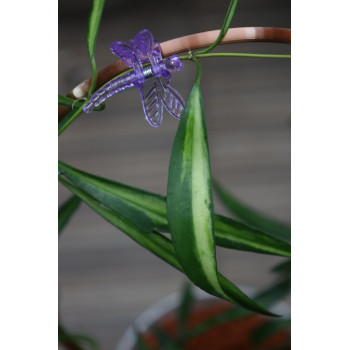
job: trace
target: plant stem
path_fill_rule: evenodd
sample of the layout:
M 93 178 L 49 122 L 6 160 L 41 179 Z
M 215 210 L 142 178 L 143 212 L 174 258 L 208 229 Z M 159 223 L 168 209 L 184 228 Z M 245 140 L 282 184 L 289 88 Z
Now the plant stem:
M 95 88 L 97 81 L 97 73 L 96 62 L 94 56 L 93 55 L 90 59 L 91 61 L 92 77 L 91 84 L 89 90 L 87 94 L 87 100 L 90 99 L 91 96 Z
M 201 64 L 197 58 L 196 56 L 188 55 L 192 57 L 190 58 L 197 66 L 197 72 L 195 80 L 195 83 L 199 85 L 202 72 L 202 69 Z
M 73 114 L 69 114 L 65 117 L 67 118 L 62 119 L 59 125 L 58 135 L 59 135 L 75 120 L 77 116 L 81 114 L 84 105 L 81 105 Z
M 92 72 L 92 79 L 91 84 L 89 90 L 87 94 L 87 99 L 89 99 L 93 92 L 95 88 L 97 81 L 97 70 L 95 58 L 95 51 L 96 41 L 101 20 L 105 3 L 105 0 L 93 0 L 88 23 L 87 34 L 86 38 L 87 40 L 87 46 Z
M 238 2 L 238 0 L 231 0 L 230 4 L 225 17 L 223 25 L 219 34 L 217 38 L 210 46 L 205 48 L 206 49 L 201 50 L 201 53 L 206 53 L 210 51 L 218 45 L 227 32 L 232 21 Z

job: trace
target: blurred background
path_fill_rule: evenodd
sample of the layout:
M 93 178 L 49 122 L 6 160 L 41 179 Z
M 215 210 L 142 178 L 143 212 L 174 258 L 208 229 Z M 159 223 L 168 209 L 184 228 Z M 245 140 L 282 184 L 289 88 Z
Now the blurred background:
M 207 124 L 213 177 L 245 203 L 264 213 L 288 223 L 290 216 L 290 60 L 281 59 L 233 58 L 202 59 L 203 72 L 201 86 Z M 102 219 L 83 203 L 63 232 L 59 242 L 59 278 L 61 314 L 63 323 L 71 332 L 86 333 L 96 338 L 104 350 L 114 349 L 122 334 L 134 318 L 154 302 L 181 288 L 184 276 L 142 248 Z M 145 121 L 138 89 L 130 89 L 107 100 L 105 111 L 80 116 L 59 138 L 59 159 L 77 168 L 156 193 L 165 194 L 167 181 L 169 159 L 178 121 L 165 112 L 161 127 L 153 128 Z M 220 28 L 230 1 L 175 1 L 107 0 L 96 45 L 96 62 L 99 70 L 116 60 L 109 50 L 110 43 L 116 40 L 129 41 L 140 29 L 148 28 L 160 42 L 181 36 Z M 84 0 L 59 0 L 59 42 L 58 89 L 63 96 L 91 74 L 85 41 L 87 23 L 91 2 Z M 269 271 L 281 258 L 218 248 L 217 255 L 219 270 L 236 284 L 260 289 L 269 285 L 275 277 Z M 253 26 L 290 27 L 290 0 L 240 0 L 231 27 Z M 267 53 L 290 53 L 290 46 L 283 44 L 250 43 L 221 46 L 215 51 Z M 183 70 L 173 74 L 172 84 L 186 99 L 193 83 L 196 71 L 194 63 L 186 62 Z M 69 197 L 69 192 L 59 185 L 59 204 Z M 215 197 L 215 212 L 229 215 Z

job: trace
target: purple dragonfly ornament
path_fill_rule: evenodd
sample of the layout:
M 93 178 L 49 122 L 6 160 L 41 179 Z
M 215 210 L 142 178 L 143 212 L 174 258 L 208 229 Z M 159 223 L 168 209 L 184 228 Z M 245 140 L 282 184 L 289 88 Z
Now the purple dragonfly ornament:
M 84 112 L 89 113 L 96 107 L 108 98 L 117 93 L 131 87 L 138 87 L 140 91 L 143 108 L 146 119 L 152 127 L 157 127 L 161 124 L 163 115 L 163 106 L 175 118 L 180 119 L 184 109 L 185 103 L 179 92 L 170 85 L 171 73 L 183 69 L 183 64 L 177 55 L 170 56 L 163 61 L 159 42 L 154 40 L 152 34 L 149 30 L 145 29 L 137 34 L 129 43 L 118 41 L 112 43 L 110 47 L 111 51 L 121 59 L 125 64 L 134 70 L 120 77 L 116 77 L 92 95 L 89 101 L 83 108 Z M 143 68 L 144 63 L 150 63 L 150 66 Z

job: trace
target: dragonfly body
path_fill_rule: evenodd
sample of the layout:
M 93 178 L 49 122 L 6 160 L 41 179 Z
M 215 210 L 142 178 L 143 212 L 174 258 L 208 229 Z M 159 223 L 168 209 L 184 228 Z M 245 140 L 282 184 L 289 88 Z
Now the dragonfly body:
M 95 92 L 91 97 L 88 103 L 84 107 L 84 111 L 89 114 L 94 108 L 98 106 L 108 98 L 119 92 L 129 88 L 135 87 L 135 82 L 136 72 L 131 72 L 123 76 L 113 79 L 102 88 Z
M 171 115 L 178 119 L 180 119 L 185 103 L 181 96 L 175 89 L 170 86 L 171 72 L 177 71 L 182 69 L 183 65 L 179 58 L 175 55 L 168 58 L 164 61 L 161 55 L 160 45 L 157 41 L 153 41 L 153 35 L 147 30 L 143 30 L 136 35 L 134 40 L 130 40 L 130 43 L 118 42 L 112 43 L 111 48 L 112 52 L 120 58 L 130 67 L 135 68 L 131 72 L 112 80 L 92 95 L 90 99 L 84 106 L 84 112 L 89 113 L 96 107 L 108 98 L 117 93 L 126 89 L 134 87 L 138 87 L 140 90 L 143 108 L 147 120 L 152 126 L 156 127 L 160 125 L 162 120 L 164 106 Z M 150 63 L 149 67 L 142 67 L 146 63 Z

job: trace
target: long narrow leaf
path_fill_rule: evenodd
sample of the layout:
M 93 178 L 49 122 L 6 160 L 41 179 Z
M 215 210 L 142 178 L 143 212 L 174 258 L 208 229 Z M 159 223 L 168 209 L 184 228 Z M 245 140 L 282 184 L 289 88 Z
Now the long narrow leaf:
M 199 84 L 201 73 L 200 63 L 196 61 L 198 68 L 196 79 L 185 107 L 175 138 L 170 162 L 169 171 L 167 205 L 167 214 L 173 243 L 177 257 L 185 273 L 191 280 L 196 285 L 209 293 L 239 304 L 248 309 L 260 309 L 261 314 L 267 312 L 256 304 L 237 287 L 223 276 L 218 273 L 215 254 L 214 227 L 213 221 L 214 217 L 211 189 L 211 177 L 205 120 Z
M 130 186 L 121 183 L 88 173 L 73 167 L 59 160 L 58 164 L 58 168 L 69 173 L 78 173 L 86 182 L 93 183 L 97 183 L 99 187 L 103 187 L 107 191 L 114 197 L 120 197 L 141 210 L 145 211 L 152 219 L 156 228 L 162 230 L 163 225 L 166 230 L 168 226 L 166 215 L 166 198 L 163 196 Z
M 82 185 L 78 185 L 78 180 L 73 182 L 80 188 L 85 183 L 89 184 L 96 193 L 101 189 L 108 194 L 108 198 L 117 202 L 121 200 L 128 204 L 128 206 L 135 208 L 135 210 L 142 211 L 152 222 L 155 229 L 162 231 L 168 232 L 169 230 L 166 214 L 166 197 L 152 193 L 111 180 L 88 173 L 72 167 L 60 161 L 59 162 L 58 167 L 66 176 L 75 175 L 75 177 L 79 177 Z M 101 195 L 97 198 L 90 190 L 90 194 L 97 199 L 104 205 L 108 206 L 108 204 L 104 197 Z
M 156 232 L 152 233 L 146 233 L 119 214 L 105 207 L 83 191 L 71 184 L 61 177 L 59 177 L 59 181 L 66 187 L 81 199 L 95 211 L 114 226 L 116 227 L 142 246 L 175 268 L 182 272 L 184 272 L 175 254 L 173 243 L 166 237 Z M 233 284 L 220 274 L 219 273 L 219 278 L 226 292 L 230 294 L 232 301 L 252 311 L 271 316 L 277 316 L 270 312 L 248 297 Z
M 215 252 L 215 243 L 213 230 L 214 222 L 213 203 L 211 189 L 211 177 L 205 118 L 199 83 L 201 74 L 201 68 L 198 62 L 198 68 L 197 77 L 188 99 L 175 137 L 170 160 L 167 195 L 167 215 L 173 242 L 177 256 L 186 274 L 194 284 L 209 293 L 229 299 L 221 287 L 218 279 Z
M 166 197 L 126 185 L 78 170 L 60 161 L 59 166 L 63 173 L 67 168 L 69 173 L 72 171 L 76 172 L 87 182 L 91 184 L 98 184 L 96 189 L 101 188 L 108 192 L 110 197 L 117 201 L 123 200 L 129 205 L 144 213 L 153 222 L 153 228 L 162 232 L 169 232 L 169 227 L 166 215 Z M 219 215 L 215 215 L 214 225 L 215 231 L 215 241 L 216 245 L 231 249 L 245 250 L 258 253 L 278 255 L 288 257 L 290 256 L 290 245 L 278 239 L 271 237 L 260 231 L 252 228 L 247 225 Z M 100 196 L 100 202 L 108 207 L 108 203 Z
M 171 241 L 157 232 L 149 233 L 141 229 L 131 221 L 116 212 L 105 207 L 88 194 L 69 183 L 61 177 L 59 177 L 59 181 L 72 192 L 76 195 L 95 211 L 114 226 L 126 234 L 132 239 L 177 269 L 183 271 L 175 256 L 173 247 Z
M 178 323 L 179 335 L 184 334 L 185 331 L 188 325 L 187 324 L 188 319 L 194 304 L 195 299 L 194 298 L 192 286 L 190 283 L 186 283 L 183 287 L 181 295 L 181 299 L 179 307 L 177 312 L 178 318 Z
M 273 267 L 271 271 L 278 274 L 285 276 L 290 277 L 291 273 L 291 261 L 289 260 L 284 262 L 283 262 Z
M 73 195 L 65 202 L 59 207 L 58 214 L 58 233 L 60 236 L 60 233 L 76 210 L 81 202 L 80 198 L 76 196 Z
M 265 341 L 276 334 L 285 331 L 290 332 L 291 323 L 291 319 L 280 319 L 276 320 L 276 319 L 263 324 L 256 329 L 252 331 L 252 339 L 253 343 L 256 347 L 256 349 L 259 349 L 263 343 Z
M 259 229 L 278 238 L 285 239 L 290 239 L 290 227 L 285 224 L 279 222 L 266 216 L 261 214 L 255 210 L 254 210 L 243 204 L 238 200 L 231 194 L 220 185 L 217 181 L 213 181 L 213 186 L 219 198 L 226 207 L 228 209 L 235 215 L 250 225 Z
M 183 350 L 183 348 L 178 346 L 177 341 L 177 340 L 173 338 L 171 334 L 168 334 L 168 332 L 162 329 L 161 326 L 156 323 L 150 328 L 151 333 L 153 333 L 153 334 L 157 340 L 159 348 L 159 349 L 172 350 Z
M 242 319 L 253 315 L 251 311 L 238 307 L 234 307 L 228 310 L 213 317 L 199 324 L 186 332 L 183 337 L 183 340 L 188 340 L 197 336 L 211 329 L 215 326 L 221 324 L 233 321 Z M 280 284 L 274 285 L 259 293 L 254 299 L 266 307 L 270 307 L 273 306 L 277 303 L 288 293 L 289 289 L 289 285 L 278 283 Z
M 255 299 L 257 302 L 265 307 L 268 307 L 277 301 L 281 300 L 290 293 L 291 287 L 291 280 L 288 278 L 277 283 L 260 293 L 259 294 Z
M 138 227 L 146 232 L 152 232 L 153 228 L 153 224 L 151 220 L 142 210 L 126 201 L 122 198 L 112 194 L 103 182 L 99 181 L 93 177 L 89 177 L 83 172 L 73 168 L 59 161 L 58 169 L 73 183 L 97 200 L 126 218 L 126 219 L 133 220 Z
M 215 217 L 215 240 L 217 245 L 228 248 L 275 255 L 287 257 L 291 257 L 291 247 L 289 243 L 277 239 L 268 235 L 267 235 L 260 231 L 252 228 L 228 218 L 217 215 Z

